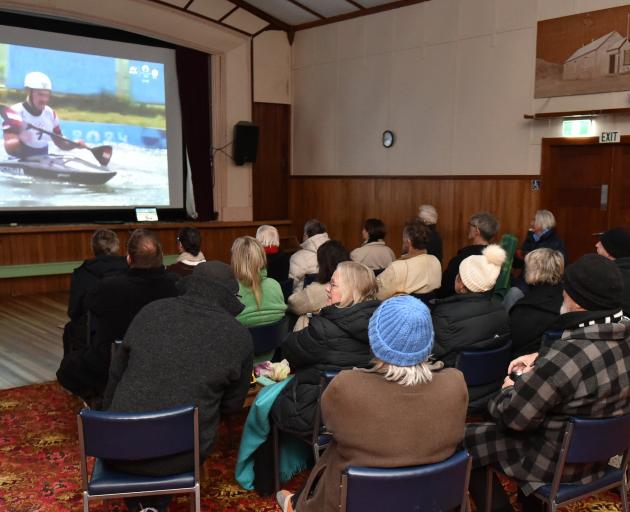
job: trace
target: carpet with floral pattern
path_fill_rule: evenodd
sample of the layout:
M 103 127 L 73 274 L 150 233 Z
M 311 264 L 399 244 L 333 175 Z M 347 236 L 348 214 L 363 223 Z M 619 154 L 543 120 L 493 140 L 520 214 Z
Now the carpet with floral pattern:
M 76 416 L 82 405 L 80 401 L 63 391 L 57 383 L 53 382 L 0 391 L 0 511 L 19 512 L 49 511 L 54 512 L 81 510 L 81 488 Z M 205 463 L 202 480 L 202 511 L 248 511 L 264 512 L 279 510 L 273 498 L 263 498 L 256 493 L 243 490 L 234 480 L 234 470 L 240 425 L 234 435 L 229 435 L 226 426 L 222 423 L 215 448 Z M 597 512 L 621 510 L 619 497 L 612 491 L 571 505 L 567 510 Z M 169 510 L 175 512 L 188 510 L 188 498 L 181 496 L 173 501 Z M 302 484 L 306 475 L 302 472 L 285 487 L 293 490 Z M 117 512 L 127 511 L 122 501 L 110 500 L 110 511 Z M 97 501 L 90 505 L 90 510 L 97 512 L 108 510 L 106 504 Z

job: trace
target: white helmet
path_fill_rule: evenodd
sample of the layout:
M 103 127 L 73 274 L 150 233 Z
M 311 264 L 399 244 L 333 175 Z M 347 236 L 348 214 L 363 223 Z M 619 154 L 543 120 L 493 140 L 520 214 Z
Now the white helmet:
M 49 77 L 45 74 L 41 72 L 35 71 L 26 74 L 24 81 L 24 87 L 31 88 L 31 89 L 52 90 L 52 83 Z

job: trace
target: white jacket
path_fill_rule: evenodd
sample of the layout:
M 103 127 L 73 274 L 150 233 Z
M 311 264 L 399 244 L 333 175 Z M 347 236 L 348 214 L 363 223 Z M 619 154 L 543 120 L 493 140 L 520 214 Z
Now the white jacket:
M 318 247 L 330 239 L 327 233 L 322 233 L 313 236 L 304 241 L 301 245 L 302 249 L 293 254 L 290 259 L 289 278 L 293 279 L 294 286 L 293 289 L 297 291 L 303 288 L 304 275 L 318 272 L 317 255 L 316 257 Z
M 387 246 L 383 240 L 380 240 L 372 242 L 366 243 L 350 252 L 350 257 L 353 261 L 364 264 L 373 270 L 384 269 L 396 259 L 394 252 Z

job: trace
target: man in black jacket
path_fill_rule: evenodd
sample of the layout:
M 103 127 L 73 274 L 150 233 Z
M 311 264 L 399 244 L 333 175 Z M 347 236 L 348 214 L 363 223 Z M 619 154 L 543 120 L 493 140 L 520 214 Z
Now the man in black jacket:
M 101 398 L 107 382 L 112 343 L 117 340 L 122 340 L 130 323 L 139 310 L 148 303 L 161 298 L 176 296 L 177 290 L 172 276 L 166 272 L 162 260 L 162 251 L 160 243 L 153 233 L 147 230 L 138 229 L 131 234 L 127 247 L 129 268 L 126 273 L 103 279 L 97 288 L 86 300 L 95 328 L 95 333 L 89 344 L 82 349 L 64 356 L 57 374 L 58 380 L 63 387 L 89 401 Z
M 88 338 L 88 311 L 86 303 L 87 296 L 95 289 L 103 278 L 122 273 L 129 269 L 124 257 L 119 255 L 119 241 L 115 232 L 107 229 L 98 229 L 91 236 L 91 246 L 94 257 L 85 261 L 73 271 L 71 283 L 68 310 L 69 321 L 65 326 L 63 336 L 64 355 L 84 347 Z
M 626 316 L 630 316 L 630 230 L 622 227 L 617 227 L 604 232 L 601 236 L 600 240 L 596 245 L 597 253 L 615 262 L 621 272 L 624 284 L 624 289 L 622 305 L 622 310 Z

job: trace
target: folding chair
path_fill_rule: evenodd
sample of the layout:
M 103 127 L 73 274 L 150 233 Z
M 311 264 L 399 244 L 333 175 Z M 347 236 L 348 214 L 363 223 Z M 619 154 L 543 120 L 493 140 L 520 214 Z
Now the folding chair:
M 198 410 L 193 405 L 160 411 L 144 413 L 122 413 L 84 409 L 78 415 L 78 425 L 81 459 L 81 471 L 83 490 L 83 511 L 88 512 L 90 500 L 167 494 L 188 493 L 195 496 L 191 502 L 191 510 L 200 511 L 199 455 Z M 194 458 L 194 469 L 185 473 L 163 476 L 146 476 L 131 474 L 111 469 L 104 463 L 103 459 L 124 461 L 141 460 L 167 456 L 192 451 Z M 95 457 L 94 467 L 89 477 L 87 468 L 87 457 Z

